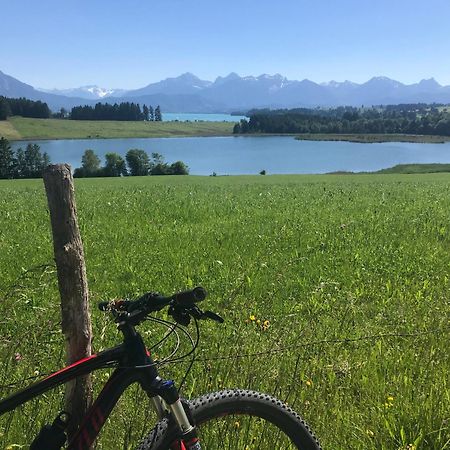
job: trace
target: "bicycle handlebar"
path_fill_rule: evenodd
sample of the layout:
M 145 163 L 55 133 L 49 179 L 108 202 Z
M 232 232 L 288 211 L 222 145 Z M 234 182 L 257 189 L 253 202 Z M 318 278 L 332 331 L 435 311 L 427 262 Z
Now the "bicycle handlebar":
M 191 290 L 185 291 L 180 292 L 175 294 L 171 297 L 177 304 L 184 306 L 188 306 L 191 304 L 199 302 L 204 300 L 207 295 L 207 291 L 203 287 L 199 286 Z
M 191 306 L 195 303 L 199 302 L 205 299 L 207 295 L 207 291 L 202 287 L 198 286 L 191 290 L 179 292 L 168 297 L 162 296 L 156 293 L 147 293 L 135 300 L 120 300 L 113 302 L 101 302 L 97 305 L 101 311 L 115 310 L 130 313 L 139 309 L 144 310 L 148 313 L 157 311 L 168 305 L 177 305 L 187 307 Z
M 157 293 L 147 293 L 135 300 L 119 300 L 108 302 L 101 302 L 97 305 L 101 311 L 111 311 L 115 316 L 116 322 L 125 321 L 132 325 L 136 325 L 142 322 L 150 313 L 158 311 L 167 306 L 169 307 L 168 314 L 172 316 L 176 322 L 182 325 L 188 325 L 190 321 L 190 317 L 197 319 L 210 319 L 221 323 L 225 322 L 222 317 L 210 311 L 203 311 L 195 305 L 206 298 L 207 292 L 204 288 L 199 286 L 191 290 L 182 291 L 167 297 L 162 296 Z

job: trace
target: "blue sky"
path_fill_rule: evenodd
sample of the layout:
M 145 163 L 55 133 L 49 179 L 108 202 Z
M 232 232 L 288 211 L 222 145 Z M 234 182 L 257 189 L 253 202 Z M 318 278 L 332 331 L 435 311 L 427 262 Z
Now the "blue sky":
M 214 80 L 233 71 L 242 76 L 280 73 L 291 79 L 310 79 L 317 82 L 347 79 L 361 83 L 374 76 L 384 75 L 409 84 L 434 76 L 441 84 L 450 85 L 450 0 L 229 0 L 225 1 L 199 0 L 41 0 L 0 0 L 0 13 L 3 19 L 0 29 L 0 70 L 36 87 L 63 88 L 94 84 L 104 87 L 133 89 L 189 71 L 204 79 Z

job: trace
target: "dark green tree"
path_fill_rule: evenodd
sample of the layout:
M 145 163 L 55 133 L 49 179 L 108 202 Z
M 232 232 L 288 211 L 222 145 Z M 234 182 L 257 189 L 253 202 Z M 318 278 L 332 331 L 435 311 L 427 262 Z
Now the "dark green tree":
M 22 148 L 18 148 L 16 152 L 15 174 L 15 178 L 25 178 L 26 170 L 26 165 L 24 152 Z
M 131 121 L 136 121 L 145 120 L 144 114 L 141 111 L 140 105 L 138 104 L 127 102 L 112 105 L 107 103 L 103 104 L 99 102 L 93 107 L 89 105 L 73 107 L 71 111 L 70 118 L 73 120 L 108 120 Z
M 149 121 L 149 109 L 144 103 L 143 108 L 143 113 L 144 119 L 145 121 Z
M 160 163 L 152 166 L 150 173 L 152 175 L 169 175 L 170 173 L 170 167 L 168 164 L 164 163 Z
M 153 165 L 164 164 L 164 157 L 163 155 L 158 153 L 159 152 L 152 152 L 151 156 L 152 160 Z
M 435 129 L 435 133 L 439 135 L 443 135 L 450 136 L 450 115 L 449 117 L 445 119 L 441 119 L 436 125 Z
M 49 162 L 49 159 L 46 153 L 42 154 L 40 150 L 40 145 L 28 143 L 24 153 L 24 168 L 21 176 L 25 178 L 38 178 L 42 176 L 42 172 L 46 166 Z
M 144 150 L 138 149 L 130 149 L 127 153 L 125 158 L 129 168 L 130 175 L 135 176 L 143 176 L 149 174 L 150 166 L 150 160 L 148 154 Z
M 85 174 L 82 167 L 78 167 L 77 169 L 76 167 L 73 173 L 73 177 L 76 178 L 81 178 L 85 177 Z
M 9 142 L 6 138 L 2 137 L 0 139 L 0 179 L 10 179 L 14 177 L 16 162 L 14 157 L 14 153 Z
M 11 114 L 11 110 L 8 102 L 6 98 L 0 96 L 0 120 L 6 120 L 8 116 L 12 115 Z
M 239 123 L 236 123 L 233 129 L 233 133 L 235 134 L 240 133 L 248 133 L 249 131 L 249 123 L 247 120 L 243 119 L 241 119 Z
M 170 174 L 175 175 L 188 175 L 189 173 L 189 169 L 187 165 L 183 162 L 181 161 L 177 161 L 170 165 Z
M 103 175 L 109 177 L 118 177 L 122 175 L 125 176 L 127 175 L 127 172 L 125 160 L 117 153 L 112 152 L 105 154 L 105 165 L 103 169 Z
M 87 149 L 84 153 L 82 157 L 82 171 L 83 175 L 79 174 L 79 176 L 91 177 L 99 175 L 100 167 L 101 162 L 99 157 L 95 154 L 93 150 Z
M 149 109 L 149 119 L 150 121 L 154 121 L 155 119 L 155 115 L 153 107 L 150 104 Z
M 42 164 L 44 169 L 51 164 L 50 156 L 49 156 L 47 152 L 44 152 L 42 155 Z
M 166 175 L 170 173 L 170 169 L 169 165 L 165 163 L 163 155 L 156 152 L 152 152 L 151 157 L 151 161 L 150 174 L 153 175 Z
M 50 118 L 50 110 L 47 104 L 40 101 L 34 101 L 24 98 L 5 98 L 8 103 L 11 111 L 11 115 L 17 115 L 25 117 L 44 118 Z
M 155 119 L 153 120 L 158 121 L 162 121 L 162 116 L 160 106 L 158 105 L 155 109 L 154 115 Z

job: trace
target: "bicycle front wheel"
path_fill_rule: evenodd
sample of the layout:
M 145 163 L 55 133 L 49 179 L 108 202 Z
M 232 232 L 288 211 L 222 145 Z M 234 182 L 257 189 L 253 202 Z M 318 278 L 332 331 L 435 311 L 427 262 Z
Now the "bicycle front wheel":
M 189 409 L 197 428 L 202 450 L 230 449 L 237 450 L 252 450 L 257 449 L 266 450 L 284 449 L 321 450 L 320 444 L 304 420 L 294 411 L 279 400 L 271 396 L 252 391 L 242 390 L 225 390 L 202 396 L 189 402 Z M 145 439 L 138 450 L 166 450 L 174 448 L 184 448 L 179 445 L 180 433 L 175 424 L 166 419 L 160 422 Z

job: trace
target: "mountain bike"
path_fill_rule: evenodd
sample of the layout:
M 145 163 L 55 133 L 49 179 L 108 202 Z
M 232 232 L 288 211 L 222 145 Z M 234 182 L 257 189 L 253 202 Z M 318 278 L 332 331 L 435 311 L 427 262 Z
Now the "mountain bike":
M 139 445 L 138 450 L 212 450 L 225 448 L 238 450 L 261 449 L 291 449 L 316 450 L 322 448 L 308 426 L 298 414 L 279 400 L 269 395 L 247 390 L 235 389 L 210 393 L 189 401 L 181 397 L 174 382 L 160 377 L 158 371 L 158 362 L 152 357 L 136 327 L 146 319 L 165 324 L 170 328 L 160 342 L 177 329 L 183 330 L 194 319 L 197 330 L 197 342 L 191 340 L 193 353 L 199 342 L 199 320 L 206 319 L 223 322 L 220 316 L 210 311 L 202 311 L 197 304 L 208 295 L 202 286 L 167 297 L 154 293 L 148 293 L 135 300 L 119 300 L 98 303 L 100 310 L 111 312 L 124 341 L 117 346 L 80 360 L 23 389 L 0 402 L 0 415 L 5 413 L 59 385 L 102 368 L 116 367 L 95 401 L 88 411 L 78 430 L 66 445 L 69 450 L 86 450 L 91 448 L 104 424 L 124 391 L 134 383 L 138 383 L 149 398 L 158 416 L 158 422 Z M 51 425 L 45 425 L 31 444 L 30 450 L 61 450 L 67 442 L 66 429 L 70 418 L 67 413 L 61 412 Z M 167 307 L 174 322 L 169 322 L 150 315 Z

